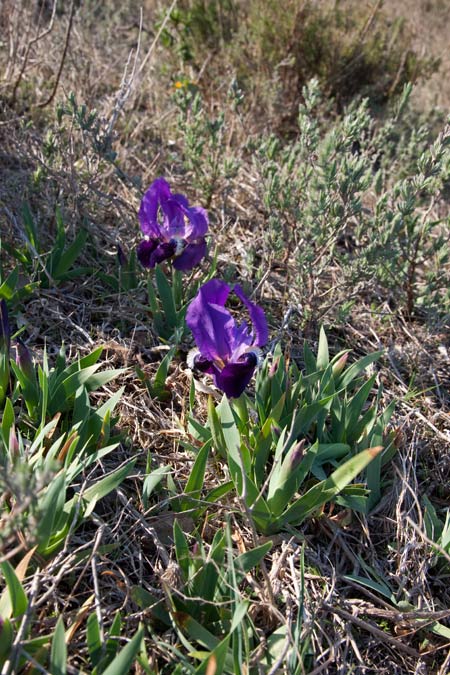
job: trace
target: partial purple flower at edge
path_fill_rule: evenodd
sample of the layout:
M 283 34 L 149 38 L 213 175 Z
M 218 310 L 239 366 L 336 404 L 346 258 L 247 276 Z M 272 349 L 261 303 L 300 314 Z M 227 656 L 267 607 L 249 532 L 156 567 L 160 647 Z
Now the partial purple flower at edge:
M 224 306 L 232 289 L 224 282 L 217 279 L 213 279 L 201 287 L 198 293 L 189 306 L 186 315 L 186 323 L 193 333 L 198 349 L 193 359 L 193 366 L 202 372 L 213 375 L 215 385 L 229 397 L 236 398 L 242 394 L 252 377 L 258 362 L 259 348 L 266 344 L 268 337 L 268 329 L 266 319 L 262 309 L 247 299 L 239 285 L 235 285 L 232 290 L 245 306 L 251 319 L 252 329 L 245 322 L 238 325 L 232 315 Z
M 0 347 L 8 356 L 10 349 L 10 342 L 11 334 L 9 322 L 7 305 L 5 300 L 1 298 L 0 303 Z
M 190 207 L 187 198 L 180 194 L 173 194 L 167 181 L 163 178 L 158 178 L 150 186 L 143 196 L 139 212 L 139 220 L 144 239 L 139 245 L 137 251 L 138 259 L 144 267 L 153 268 L 158 264 L 168 259 L 173 259 L 172 263 L 174 268 L 181 271 L 187 271 L 197 265 L 206 254 L 206 243 L 205 236 L 208 229 L 208 219 L 207 212 L 201 207 Z
M 16 363 L 22 372 L 29 380 L 33 380 L 35 377 L 35 372 L 33 363 L 32 358 L 30 352 L 25 344 L 21 338 L 17 338 L 16 349 Z

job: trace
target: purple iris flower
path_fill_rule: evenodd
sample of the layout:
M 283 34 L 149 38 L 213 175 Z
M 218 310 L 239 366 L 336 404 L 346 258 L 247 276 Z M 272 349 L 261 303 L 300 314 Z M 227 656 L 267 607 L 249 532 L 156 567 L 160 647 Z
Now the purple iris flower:
M 208 227 L 208 219 L 207 212 L 201 207 L 190 207 L 187 198 L 180 194 L 172 194 L 169 184 L 164 178 L 157 178 L 144 194 L 139 211 L 139 220 L 144 239 L 139 245 L 137 251 L 138 259 L 144 267 L 151 268 L 167 259 L 173 259 L 173 267 L 178 270 L 185 271 L 190 270 L 199 263 L 206 253 L 206 242 L 205 237 Z
M 7 305 L 5 300 L 1 298 L 0 303 L 0 349 L 3 350 L 9 359 L 10 343 L 11 333 L 10 329 L 8 313 Z
M 247 309 L 252 323 L 252 330 L 245 322 L 238 325 L 231 313 L 224 307 L 231 290 L 225 282 L 217 279 L 212 279 L 201 287 L 189 306 L 186 315 L 186 323 L 193 333 L 198 349 L 191 360 L 192 365 L 199 371 L 213 375 L 216 386 L 228 396 L 235 398 L 240 396 L 250 381 L 258 362 L 259 348 L 266 344 L 268 337 L 268 329 L 266 319 L 262 309 L 247 299 L 239 285 L 235 285 L 232 290 Z

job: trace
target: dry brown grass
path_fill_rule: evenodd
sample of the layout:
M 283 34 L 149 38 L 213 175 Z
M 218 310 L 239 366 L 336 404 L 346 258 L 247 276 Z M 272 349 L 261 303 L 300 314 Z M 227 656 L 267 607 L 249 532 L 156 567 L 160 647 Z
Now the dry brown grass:
M 425 81 L 419 83 L 414 95 L 418 105 L 428 110 L 437 106 L 447 113 L 450 108 L 450 57 L 448 45 L 448 32 L 447 28 L 450 21 L 450 7 L 446 0 L 429 0 L 425 1 L 415 0 L 387 0 L 384 4 L 384 8 L 387 13 L 395 17 L 404 17 L 407 26 L 413 37 L 413 44 L 420 55 L 432 56 L 438 58 L 440 62 L 439 69 Z

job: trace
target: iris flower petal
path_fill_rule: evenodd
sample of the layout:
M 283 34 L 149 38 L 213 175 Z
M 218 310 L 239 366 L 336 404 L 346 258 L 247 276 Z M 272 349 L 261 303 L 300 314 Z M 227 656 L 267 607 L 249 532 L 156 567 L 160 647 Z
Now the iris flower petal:
M 174 255 L 176 248 L 176 241 L 170 241 L 168 242 L 163 242 L 158 245 L 154 251 L 152 255 L 152 263 L 151 268 L 158 264 L 170 258 Z
M 141 229 L 147 240 L 138 247 L 138 258 L 145 267 L 153 267 L 160 262 L 175 255 L 174 268 L 185 271 L 197 265 L 206 254 L 206 242 L 204 238 L 208 228 L 208 218 L 207 213 L 202 207 L 190 207 L 187 198 L 181 194 L 172 194 L 168 182 L 163 178 L 158 178 L 150 186 L 143 196 L 139 211 L 139 220 Z M 148 243 L 157 241 L 156 246 Z M 181 245 L 181 252 L 177 249 Z
M 171 199 L 175 200 L 177 202 L 183 207 L 187 209 L 189 208 L 189 203 L 186 197 L 180 193 L 174 193 L 176 194 L 171 194 Z
M 149 239 L 151 240 L 144 239 L 138 246 L 137 251 L 137 255 L 138 259 L 143 266 L 147 268 L 154 267 L 152 263 L 152 255 L 154 251 L 158 245 L 158 239 Z
M 144 235 L 152 237 L 161 237 L 161 228 L 158 219 L 158 212 L 160 205 L 171 197 L 170 186 L 164 178 L 157 178 L 151 185 L 145 193 L 143 197 L 138 215 L 141 228 Z
M 208 228 L 208 218 L 206 210 L 201 207 L 191 207 L 186 209 L 186 213 L 189 223 L 186 228 L 186 236 L 188 240 L 197 239 L 206 235 Z
M 268 327 L 264 312 L 260 307 L 248 300 L 239 284 L 234 285 L 234 292 L 241 301 L 246 307 L 249 313 L 253 326 L 254 338 L 254 344 L 259 347 L 260 347 L 266 344 L 268 339 Z
M 147 268 L 154 268 L 155 265 L 173 256 L 176 249 L 176 242 L 161 242 L 156 239 L 152 239 L 148 240 L 143 240 L 139 245 L 137 251 L 137 257 L 142 265 Z
M 202 372 L 212 374 L 217 387 L 230 397 L 239 397 L 250 381 L 258 362 L 259 347 L 268 340 L 268 329 L 263 310 L 247 299 L 240 286 L 235 287 L 236 294 L 248 309 L 253 326 L 252 332 L 245 322 L 238 326 L 230 313 L 224 306 L 230 293 L 230 288 L 226 283 L 217 279 L 212 279 L 201 287 L 187 310 L 186 321 L 193 334 L 199 350 L 193 361 L 193 366 Z
M 196 354 L 194 358 L 193 363 L 194 368 L 203 373 L 214 374 L 218 371 L 217 370 L 212 361 L 207 359 L 200 354 Z
M 171 198 L 162 203 L 162 209 L 164 213 L 164 222 L 162 230 L 162 234 L 169 239 L 176 237 L 182 239 L 186 239 L 189 229 L 186 223 L 185 210 L 177 201 Z
M 227 360 L 231 354 L 232 348 L 230 337 L 235 326 L 234 319 L 224 306 L 230 290 L 227 284 L 217 279 L 212 279 L 201 287 L 197 295 L 189 305 L 186 315 L 186 322 L 193 334 L 201 355 L 212 361 L 218 360 L 223 362 Z
M 191 269 L 198 264 L 206 254 L 206 250 L 207 248 L 205 239 L 201 239 L 199 242 L 188 244 L 180 255 L 175 257 L 173 261 L 173 267 L 178 270 L 182 271 L 186 271 Z
M 254 353 L 249 352 L 242 357 L 238 362 L 230 362 L 219 372 L 214 375 L 214 379 L 216 386 L 224 392 L 228 397 L 237 398 L 242 394 L 252 377 L 257 364 L 257 358 Z

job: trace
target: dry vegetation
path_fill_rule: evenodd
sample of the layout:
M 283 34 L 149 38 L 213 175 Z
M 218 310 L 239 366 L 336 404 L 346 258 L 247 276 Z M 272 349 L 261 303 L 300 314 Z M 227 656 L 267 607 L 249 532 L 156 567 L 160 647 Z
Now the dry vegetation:
M 352 360 L 384 348 L 375 382 L 382 408 L 397 400 L 389 431 L 394 432 L 397 452 L 383 473 L 381 500 L 368 515 L 330 504 L 296 530 L 276 533 L 264 563 L 248 572 L 244 594 L 261 648 L 253 653 L 252 673 L 447 674 L 450 670 L 450 548 L 437 550 L 426 530 L 427 498 L 443 523 L 450 498 L 450 400 L 449 313 L 429 300 L 413 305 L 380 277 L 356 280 L 340 261 L 359 255 L 353 227 L 359 216 L 350 212 L 336 244 L 339 255 L 329 259 L 325 242 L 320 242 L 324 267 L 303 283 L 298 255 L 303 245 L 294 210 L 264 202 L 262 134 L 276 133 L 282 145 L 292 140 L 304 84 L 313 76 L 319 77 L 324 95 L 316 110 L 320 133 L 338 122 L 348 102 L 369 94 L 374 123 L 347 154 L 371 157 L 371 142 L 405 81 L 417 74 L 419 84 L 393 150 L 379 160 L 389 183 L 408 171 L 417 152 L 441 131 L 450 99 L 446 42 L 450 10 L 444 1 L 385 3 L 385 15 L 377 3 L 328 3 L 276 2 L 178 2 L 177 20 L 168 15 L 169 2 L 55 2 L 47 0 L 2 0 L 0 7 L 0 218 L 2 281 L 17 264 L 20 272 L 14 297 L 8 298 L 10 321 L 40 363 L 45 346 L 51 363 L 64 341 L 69 361 L 104 344 L 103 367 L 128 369 L 91 395 L 92 405 L 99 406 L 121 387 L 125 388 L 115 411 L 117 432 L 124 433 L 117 448 L 79 477 L 78 488 L 135 458 L 134 470 L 50 556 L 33 555 L 23 581 L 30 602 L 2 674 L 48 672 L 48 661 L 36 651 L 25 666 L 21 652 L 23 640 L 53 634 L 58 616 L 63 616 L 68 654 L 67 673 L 94 672 L 87 644 L 87 616 L 94 613 L 105 636 L 117 611 L 121 611 L 121 648 L 144 622 L 147 658 L 129 669 L 137 673 L 191 672 L 183 659 L 197 664 L 172 628 L 155 618 L 135 589 L 142 588 L 170 608 L 173 598 L 186 592 L 174 552 L 173 527 L 176 518 L 192 547 L 198 535 L 208 549 L 216 533 L 230 529 L 233 550 L 240 554 L 264 543 L 232 492 L 211 505 L 199 519 L 176 510 L 194 462 L 187 431 L 192 374 L 185 362 L 191 339 L 186 335 L 169 367 L 164 401 L 150 395 L 147 386 L 169 348 L 153 328 L 144 272 L 136 267 L 137 282 L 126 288 L 107 282 L 121 275 L 115 256 L 119 242 L 130 260 L 140 236 L 136 213 L 143 192 L 155 177 L 164 175 L 177 190 L 209 209 L 211 239 L 209 265 L 217 246 L 218 275 L 242 282 L 268 315 L 272 336 L 301 368 L 304 338 L 316 350 L 320 325 L 326 325 L 331 355 L 350 348 Z M 0 558 L 16 566 L 36 544 L 32 483 L 19 486 L 7 475 L 2 476 Z M 69 243 L 84 229 L 88 236 L 74 267 L 80 272 L 48 278 L 43 268 L 58 231 L 58 207 Z M 285 626 L 293 634 L 299 618 L 301 666 L 291 671 L 281 655 L 279 666 L 264 667 L 265 642 L 275 629 Z M 448 243 L 448 181 L 437 196 L 417 207 L 423 221 L 441 221 L 433 235 Z M 384 81 L 374 64 L 372 36 L 389 27 L 391 15 L 406 17 L 406 23 L 388 35 L 392 50 Z M 218 456 L 207 465 L 204 488 L 208 490 L 227 480 L 227 466 Z M 142 493 L 146 474 L 159 467 L 170 467 L 170 481 L 166 476 L 147 500 Z M 39 233 L 34 247 L 24 223 L 23 205 L 27 203 Z M 417 287 L 423 284 L 432 262 L 425 250 L 417 271 Z M 321 54 L 297 48 L 307 33 L 309 40 L 323 39 Z M 208 396 L 198 391 L 196 415 L 205 424 Z M 347 12 L 346 21 L 316 18 L 336 7 Z M 365 191 L 361 219 L 376 201 L 372 186 Z M 429 297 L 444 297 L 449 264 L 446 272 Z M 192 114 L 192 97 L 201 93 L 204 116 Z M 225 121 L 215 136 L 208 124 L 223 112 Z M 12 256 L 13 248 L 32 251 L 28 263 Z M 368 50 L 357 53 L 349 32 Z M 271 222 L 271 213 L 281 224 L 281 234 Z M 427 122 L 423 135 L 412 132 Z M 212 665 L 196 672 L 215 673 Z

